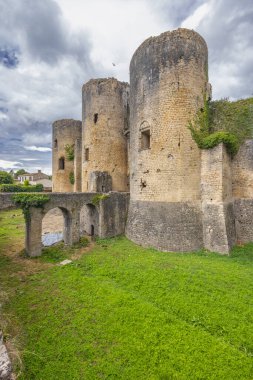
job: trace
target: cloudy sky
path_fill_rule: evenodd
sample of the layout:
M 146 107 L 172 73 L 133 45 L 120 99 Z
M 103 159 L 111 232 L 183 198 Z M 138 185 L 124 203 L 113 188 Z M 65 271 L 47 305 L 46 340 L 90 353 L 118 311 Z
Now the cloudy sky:
M 0 0 L 0 169 L 23 168 L 33 171 L 39 169 L 51 173 L 51 125 L 54 120 L 65 118 L 81 119 L 81 85 L 92 77 L 108 77 L 113 76 L 120 80 L 129 81 L 129 64 L 132 54 L 144 39 L 179 27 L 186 27 L 197 31 L 206 39 L 209 49 L 209 79 L 213 87 L 213 99 L 227 97 L 234 99 L 251 96 L 253 92 L 253 0 Z

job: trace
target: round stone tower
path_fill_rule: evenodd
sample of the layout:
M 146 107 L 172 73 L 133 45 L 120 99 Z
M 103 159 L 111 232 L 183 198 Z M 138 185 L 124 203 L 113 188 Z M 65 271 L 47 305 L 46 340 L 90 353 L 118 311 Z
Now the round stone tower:
M 208 55 L 207 46 L 203 38 L 193 30 L 179 29 L 171 32 L 166 32 L 158 36 L 147 39 L 134 53 L 130 66 L 130 187 L 131 197 L 127 230 L 127 234 L 133 241 L 164 250 L 184 251 L 196 249 L 202 246 L 202 232 L 200 202 L 200 172 L 201 158 L 200 151 L 195 143 L 187 126 L 196 114 L 197 110 L 201 108 L 207 95 L 208 81 Z
M 53 192 L 68 192 L 81 191 L 81 145 L 82 125 L 81 121 L 70 119 L 64 119 L 53 122 L 53 129 L 52 151 L 53 183 Z
M 113 78 L 107 79 L 92 79 L 84 85 L 82 90 L 83 100 L 83 120 L 82 173 L 82 191 L 89 191 L 106 192 L 111 190 L 116 191 L 128 191 L 128 185 L 127 145 L 128 117 L 128 112 L 129 84 L 120 82 Z

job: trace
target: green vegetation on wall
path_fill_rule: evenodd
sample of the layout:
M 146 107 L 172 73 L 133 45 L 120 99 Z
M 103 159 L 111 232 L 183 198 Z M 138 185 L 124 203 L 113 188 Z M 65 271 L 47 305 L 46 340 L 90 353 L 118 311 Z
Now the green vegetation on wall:
M 29 207 L 43 208 L 44 204 L 48 202 L 49 201 L 49 197 L 48 195 L 40 194 L 16 194 L 12 196 L 12 199 L 17 206 L 21 207 L 26 221 L 29 220 L 30 216 Z
M 74 172 L 73 171 L 69 173 L 69 178 L 70 184 L 74 185 L 75 181 Z
M 71 144 L 66 144 L 64 147 L 66 154 L 67 160 L 69 161 L 73 161 L 74 159 L 74 144 L 70 145 Z
M 107 194 L 99 194 L 95 195 L 92 199 L 92 203 L 94 206 L 98 205 L 100 201 L 104 200 L 109 198 L 109 195 Z
M 228 152 L 233 156 L 236 154 L 241 144 L 248 138 L 253 138 L 253 97 L 232 102 L 226 99 L 224 99 L 217 101 L 204 101 L 204 107 L 198 112 L 194 121 L 189 123 L 189 130 L 190 128 L 194 140 L 201 149 L 209 149 L 214 147 L 223 142 L 227 148 Z

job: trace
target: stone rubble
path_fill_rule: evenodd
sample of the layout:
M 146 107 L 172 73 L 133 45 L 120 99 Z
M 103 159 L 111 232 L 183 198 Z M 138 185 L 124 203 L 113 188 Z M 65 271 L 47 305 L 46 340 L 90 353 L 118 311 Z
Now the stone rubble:
M 12 368 L 10 360 L 6 347 L 3 342 L 3 334 L 0 330 L 0 379 L 3 380 L 11 380 L 12 378 Z

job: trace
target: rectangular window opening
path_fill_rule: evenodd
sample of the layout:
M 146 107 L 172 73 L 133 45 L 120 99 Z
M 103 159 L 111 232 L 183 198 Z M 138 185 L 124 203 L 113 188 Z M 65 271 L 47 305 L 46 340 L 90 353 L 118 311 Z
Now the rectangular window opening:
M 64 170 L 65 168 L 65 160 L 63 157 L 59 159 L 59 170 Z
M 85 148 L 85 158 L 84 156 L 85 161 L 89 161 L 89 148 Z

